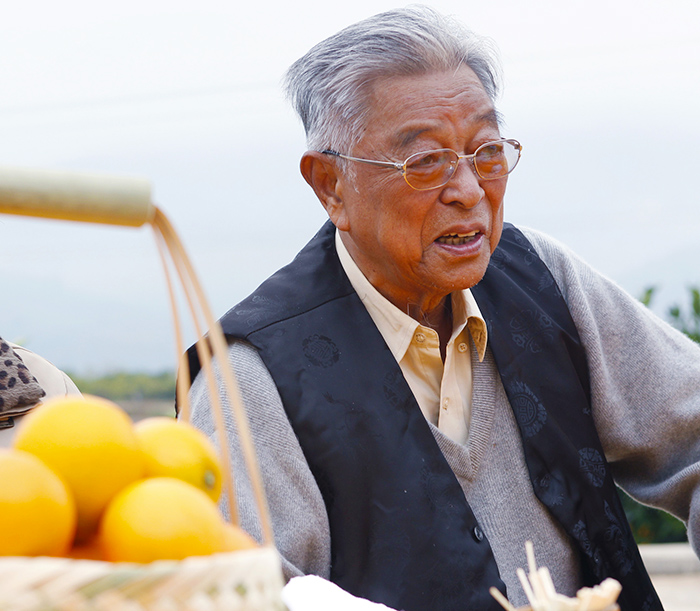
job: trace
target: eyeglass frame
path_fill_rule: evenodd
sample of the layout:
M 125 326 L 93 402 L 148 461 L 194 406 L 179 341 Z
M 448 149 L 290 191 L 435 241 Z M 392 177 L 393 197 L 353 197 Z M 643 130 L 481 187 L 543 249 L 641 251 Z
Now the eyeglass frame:
M 522 151 L 522 146 L 519 141 L 511 138 L 502 138 L 497 140 L 487 142 L 479 146 L 474 153 L 461 155 L 452 149 L 447 148 L 435 149 L 420 151 L 409 156 L 403 163 L 360 158 L 344 155 L 331 149 L 321 151 L 322 154 L 326 154 L 353 161 L 393 168 L 400 171 L 407 184 L 414 190 L 425 191 L 442 187 L 446 185 L 454 176 L 461 160 L 465 159 L 471 162 L 472 167 L 479 178 L 486 180 L 496 180 L 501 179 L 510 174 L 515 168 L 519 162 Z M 449 151 L 453 153 L 457 156 L 457 163 L 455 164 L 453 172 L 444 183 L 435 186 L 423 188 L 418 188 L 410 184 L 406 176 L 407 170 L 406 166 L 410 159 L 419 155 L 424 155 L 430 153 L 442 152 L 443 151 Z M 476 156 L 482 148 L 495 144 L 498 144 L 505 142 L 513 145 L 518 151 L 518 157 L 512 167 L 505 174 L 495 177 L 486 177 L 481 175 L 474 161 Z

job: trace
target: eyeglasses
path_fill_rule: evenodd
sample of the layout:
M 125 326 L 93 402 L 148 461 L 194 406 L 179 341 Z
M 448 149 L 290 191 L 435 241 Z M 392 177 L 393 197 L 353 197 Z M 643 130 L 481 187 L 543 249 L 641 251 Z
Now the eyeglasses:
M 502 139 L 482 144 L 473 154 L 461 155 L 450 149 L 440 149 L 416 153 L 407 158 L 403 163 L 372 160 L 347 156 L 332 150 L 325 149 L 322 153 L 353 161 L 390 167 L 400 171 L 409 186 L 417 190 L 426 190 L 438 188 L 448 183 L 455 173 L 461 159 L 469 160 L 478 176 L 484 180 L 493 180 L 502 178 L 512 172 L 521 157 L 522 145 L 515 139 Z

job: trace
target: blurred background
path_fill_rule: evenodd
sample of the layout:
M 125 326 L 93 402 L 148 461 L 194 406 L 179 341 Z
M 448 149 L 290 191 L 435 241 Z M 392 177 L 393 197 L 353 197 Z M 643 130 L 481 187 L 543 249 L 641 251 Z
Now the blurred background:
M 323 210 L 298 172 L 298 161 L 305 148 L 303 130 L 282 96 L 280 82 L 286 68 L 316 42 L 357 20 L 402 4 L 380 0 L 332 3 L 309 0 L 304 3 L 130 1 L 109 4 L 69 0 L 59 3 L 29 0 L 4 6 L 0 23 L 0 165 L 137 175 L 152 181 L 155 200 L 173 221 L 193 259 L 216 314 L 220 315 L 291 258 L 325 220 Z M 696 179 L 700 166 L 700 120 L 696 105 L 700 94 L 700 5 L 692 0 L 592 0 L 567 2 L 503 0 L 497 3 L 428 1 L 431 6 L 457 17 L 470 28 L 491 38 L 500 50 L 506 84 L 499 105 L 506 119 L 504 135 L 522 140 L 523 161 L 509 181 L 505 219 L 549 232 L 637 296 L 651 285 L 658 287 L 651 305 L 663 315 L 669 305 L 687 300 L 687 287 L 700 281 L 700 214 Z M 1 336 L 26 345 L 74 374 L 95 376 L 122 370 L 156 373 L 174 368 L 175 352 L 163 275 L 150 230 L 116 228 L 0 216 Z

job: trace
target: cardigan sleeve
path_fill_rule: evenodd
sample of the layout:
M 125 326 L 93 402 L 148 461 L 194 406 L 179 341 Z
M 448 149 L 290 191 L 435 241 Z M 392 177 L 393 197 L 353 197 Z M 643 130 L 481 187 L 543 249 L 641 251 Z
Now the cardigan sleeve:
M 591 380 L 593 417 L 608 460 L 618 485 L 639 502 L 665 510 L 686 523 L 690 542 L 696 554 L 700 555 L 700 346 L 662 320 L 612 281 L 594 270 L 560 243 L 536 231 L 523 229 L 525 235 L 551 271 L 567 303 L 587 354 Z
M 245 406 L 265 488 L 276 546 L 282 557 L 283 571 L 286 579 L 305 574 L 315 574 L 328 579 L 330 572 L 330 535 L 325 504 L 287 417 L 274 382 L 255 349 L 251 345 L 237 340 L 230 345 L 228 356 L 237 378 L 242 399 Z M 239 446 L 237 430 L 231 415 L 231 409 L 227 396 L 221 396 L 231 456 L 231 468 L 234 475 L 239 516 L 241 526 L 260 542 L 262 536 L 256 503 Z M 204 376 L 201 372 L 195 379 L 190 392 L 192 424 L 202 430 L 218 445 L 208 388 Z M 217 368 L 215 368 L 217 388 L 224 388 Z M 221 509 L 229 516 L 227 503 L 224 498 Z

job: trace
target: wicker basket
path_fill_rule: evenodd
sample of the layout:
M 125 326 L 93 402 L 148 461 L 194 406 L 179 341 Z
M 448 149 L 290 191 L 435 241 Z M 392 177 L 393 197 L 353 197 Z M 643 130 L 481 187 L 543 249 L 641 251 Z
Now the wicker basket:
M 11 611 L 103 611 L 125 610 L 136 611 L 177 611 L 186 609 L 196 611 L 280 611 L 285 608 L 281 600 L 282 578 L 278 554 L 274 548 L 265 547 L 259 549 L 201 557 L 192 557 L 180 562 L 162 561 L 144 565 L 58 558 L 0 558 L 0 609 Z
M 228 501 L 232 522 L 237 523 L 234 483 L 218 388 L 215 384 L 211 362 L 214 355 L 219 361 L 225 389 L 233 410 L 247 472 L 253 487 L 263 534 L 263 546 L 259 549 L 189 558 L 183 561 L 161 561 L 143 565 L 62 558 L 0 557 L 0 611 L 74 611 L 91 610 L 128 611 L 214 611 L 280 611 L 285 609 L 281 596 L 283 581 L 280 558 L 274 546 L 270 520 L 259 469 L 234 373 L 226 364 L 226 342 L 219 326 L 213 317 L 193 268 L 175 231 L 164 214 L 151 202 L 150 187 L 145 180 L 107 176 L 0 169 L 0 213 L 139 227 L 148 223 L 153 228 L 164 268 L 171 302 L 180 372 L 177 392 L 181 419 L 188 419 L 187 390 L 188 373 L 172 274 L 178 278 L 199 337 L 208 336 L 196 344 L 203 371 L 210 388 L 223 470 L 223 488 Z

